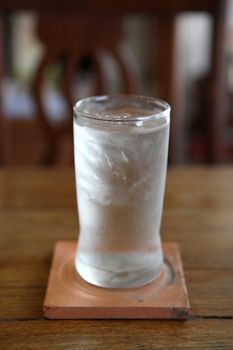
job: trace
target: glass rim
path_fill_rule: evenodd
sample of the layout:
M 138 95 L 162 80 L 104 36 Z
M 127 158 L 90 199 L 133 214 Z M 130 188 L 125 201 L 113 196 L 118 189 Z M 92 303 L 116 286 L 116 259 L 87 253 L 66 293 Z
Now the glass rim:
M 115 123 L 129 122 L 146 121 L 155 120 L 159 119 L 170 112 L 171 108 L 169 104 L 163 100 L 155 97 L 133 94 L 117 94 L 113 95 L 99 95 L 87 97 L 81 99 L 74 103 L 73 108 L 74 114 L 74 118 L 79 115 L 82 117 L 92 120 Z M 130 100 L 147 101 L 155 104 L 153 105 L 161 110 L 157 112 L 153 111 L 144 115 L 137 116 L 133 116 L 126 119 L 122 117 L 118 118 L 107 118 L 103 116 L 99 117 L 95 116 L 94 112 L 87 112 L 82 110 L 84 109 L 80 106 L 84 103 L 88 103 L 93 101 L 98 102 L 103 102 L 112 99 L 117 99 L 121 99 Z

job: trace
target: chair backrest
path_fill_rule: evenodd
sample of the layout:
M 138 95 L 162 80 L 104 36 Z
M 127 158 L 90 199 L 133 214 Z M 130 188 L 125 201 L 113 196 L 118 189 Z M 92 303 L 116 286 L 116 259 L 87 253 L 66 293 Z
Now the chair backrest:
M 71 134 L 72 126 L 72 117 L 73 113 L 72 106 L 74 102 L 73 92 L 74 78 L 78 71 L 83 57 L 88 57 L 92 64 L 92 68 L 94 72 L 94 82 L 93 95 L 107 94 L 105 81 L 106 79 L 106 72 L 101 62 L 100 52 L 104 50 L 111 55 L 118 67 L 124 82 L 124 88 L 123 93 L 134 93 L 137 89 L 137 72 L 133 61 L 130 55 L 126 54 L 122 48 L 121 43 L 124 36 L 122 19 L 118 17 L 103 18 L 92 16 L 88 16 L 52 14 L 39 15 L 38 30 L 38 34 L 45 47 L 44 54 L 40 61 L 31 86 L 32 95 L 35 101 L 37 123 L 45 137 L 44 150 L 41 159 L 41 163 L 46 164 L 52 164 L 59 163 L 61 144 L 62 140 Z M 62 67 L 59 78 L 60 90 L 68 108 L 65 118 L 62 122 L 50 122 L 43 100 L 43 93 L 46 80 L 46 72 L 48 68 L 60 59 Z

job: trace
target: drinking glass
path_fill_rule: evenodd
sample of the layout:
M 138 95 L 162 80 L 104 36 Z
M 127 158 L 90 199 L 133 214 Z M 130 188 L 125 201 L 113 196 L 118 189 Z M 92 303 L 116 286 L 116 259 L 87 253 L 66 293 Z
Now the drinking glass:
M 114 96 L 98 96 L 86 98 L 77 102 L 74 107 L 74 148 L 76 183 L 80 230 L 75 261 L 75 267 L 80 276 L 86 281 L 97 286 L 112 288 L 126 288 L 142 286 L 154 280 L 159 276 L 163 263 L 163 253 L 161 248 L 160 229 L 166 175 L 169 133 L 170 107 L 167 103 L 156 98 L 133 95 L 118 95 Z

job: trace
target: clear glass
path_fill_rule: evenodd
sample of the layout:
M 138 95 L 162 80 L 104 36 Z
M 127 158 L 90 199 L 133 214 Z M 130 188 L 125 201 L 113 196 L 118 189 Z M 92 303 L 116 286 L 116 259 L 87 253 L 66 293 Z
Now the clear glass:
M 142 286 L 154 280 L 160 273 L 163 263 L 163 256 L 160 237 L 160 227 L 166 175 L 169 132 L 170 108 L 167 103 L 154 98 L 130 95 L 119 95 L 117 96 L 97 96 L 84 99 L 76 103 L 74 107 L 74 147 L 76 182 L 80 228 L 75 264 L 76 269 L 83 279 L 94 285 L 111 288 L 125 288 Z

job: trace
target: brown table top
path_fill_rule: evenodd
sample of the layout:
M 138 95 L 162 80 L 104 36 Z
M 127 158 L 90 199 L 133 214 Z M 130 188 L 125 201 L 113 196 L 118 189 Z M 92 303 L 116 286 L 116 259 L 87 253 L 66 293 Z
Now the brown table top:
M 42 169 L 0 170 L 0 324 L 0 349 L 158 349 L 221 349 L 232 349 L 233 341 L 233 167 L 213 168 L 192 168 L 169 169 L 162 227 L 162 239 L 168 241 L 177 241 L 180 246 L 191 305 L 191 316 L 189 321 L 120 320 L 87 320 L 51 321 L 43 319 L 42 308 L 54 244 L 57 240 L 76 239 L 78 230 L 75 199 L 74 179 L 73 170 Z

